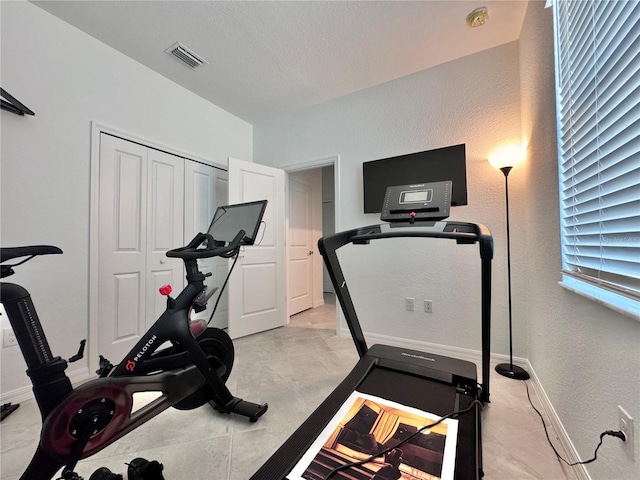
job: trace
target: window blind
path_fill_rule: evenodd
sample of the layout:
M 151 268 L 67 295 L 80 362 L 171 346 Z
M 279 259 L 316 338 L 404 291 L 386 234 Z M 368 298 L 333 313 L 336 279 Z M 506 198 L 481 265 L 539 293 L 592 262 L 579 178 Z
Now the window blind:
M 556 48 L 560 202 L 563 267 L 563 279 L 574 289 L 582 290 L 614 304 L 640 318 L 640 2 L 633 0 L 608 1 L 578 0 L 555 0 L 554 5 Z

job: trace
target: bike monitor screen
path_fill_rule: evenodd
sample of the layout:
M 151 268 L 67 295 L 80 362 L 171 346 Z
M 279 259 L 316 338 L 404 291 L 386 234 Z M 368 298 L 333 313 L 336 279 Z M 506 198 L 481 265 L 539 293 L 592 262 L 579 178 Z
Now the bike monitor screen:
M 218 207 L 209 228 L 208 233 L 212 236 L 214 240 L 228 243 L 232 241 L 240 230 L 245 230 L 245 236 L 240 245 L 253 245 L 267 204 L 267 200 L 258 201 L 240 204 L 223 206 Z

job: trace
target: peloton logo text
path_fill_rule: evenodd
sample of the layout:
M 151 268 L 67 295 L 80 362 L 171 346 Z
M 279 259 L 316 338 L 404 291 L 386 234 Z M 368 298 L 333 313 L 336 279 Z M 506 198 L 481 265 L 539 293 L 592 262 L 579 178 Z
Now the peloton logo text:
M 151 346 L 156 342 L 157 336 L 153 335 L 142 348 L 134 357 L 133 360 L 128 360 L 125 367 L 127 370 L 132 371 L 135 369 L 136 364 Z

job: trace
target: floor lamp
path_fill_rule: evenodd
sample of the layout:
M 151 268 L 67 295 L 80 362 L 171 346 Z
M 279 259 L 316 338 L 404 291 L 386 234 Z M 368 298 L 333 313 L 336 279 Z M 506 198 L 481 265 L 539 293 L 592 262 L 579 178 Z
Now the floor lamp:
M 508 146 L 497 151 L 489 157 L 489 161 L 492 166 L 502 171 L 505 178 L 506 219 L 507 259 L 508 287 L 509 340 L 509 349 L 510 359 L 509 363 L 504 363 L 498 364 L 495 368 L 496 372 L 506 377 L 521 380 L 525 380 L 530 378 L 529 373 L 524 369 L 513 364 L 512 320 L 511 278 L 510 238 L 509 217 L 508 176 L 513 167 L 521 163 L 524 159 L 524 151 L 522 147 L 518 146 Z

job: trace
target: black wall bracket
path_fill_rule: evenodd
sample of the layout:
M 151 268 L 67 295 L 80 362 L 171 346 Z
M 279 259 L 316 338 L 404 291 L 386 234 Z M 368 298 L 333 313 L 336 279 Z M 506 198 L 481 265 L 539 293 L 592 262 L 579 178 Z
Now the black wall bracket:
M 2 97 L 0 101 L 0 108 L 22 116 L 26 115 L 35 115 L 33 111 L 32 111 L 8 93 L 4 89 L 0 88 L 0 93 Z

